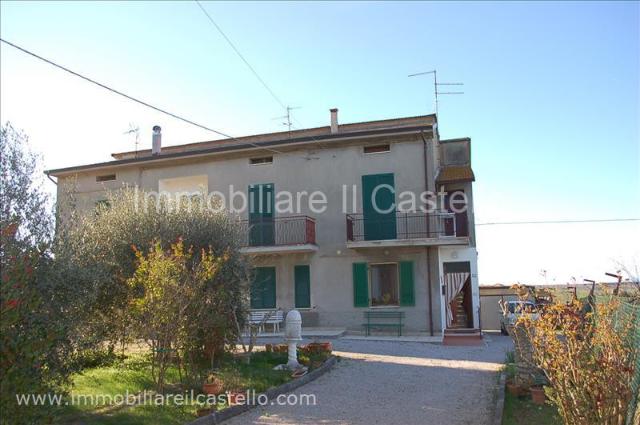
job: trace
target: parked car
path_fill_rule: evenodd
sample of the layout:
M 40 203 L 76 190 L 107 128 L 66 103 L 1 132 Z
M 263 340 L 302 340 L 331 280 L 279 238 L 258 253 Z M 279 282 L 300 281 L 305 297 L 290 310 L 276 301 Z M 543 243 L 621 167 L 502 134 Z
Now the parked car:
M 505 303 L 500 303 L 502 311 L 501 324 L 501 333 L 508 336 L 507 327 L 514 324 L 522 314 L 529 314 L 536 320 L 539 316 L 538 309 L 535 303 L 528 301 L 523 301 L 518 300 L 514 301 L 508 301 Z

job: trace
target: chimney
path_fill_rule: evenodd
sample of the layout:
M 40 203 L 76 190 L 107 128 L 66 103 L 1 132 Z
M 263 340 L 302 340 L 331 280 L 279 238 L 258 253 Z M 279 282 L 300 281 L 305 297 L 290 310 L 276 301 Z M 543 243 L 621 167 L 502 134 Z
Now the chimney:
M 338 122 L 338 118 L 337 113 L 338 115 L 338 109 L 336 108 L 332 108 L 331 110 L 330 108 L 331 118 L 331 133 L 334 134 L 338 133 L 339 129 Z
M 153 127 L 152 144 L 152 155 L 156 155 L 160 154 L 161 150 L 161 127 L 157 125 Z

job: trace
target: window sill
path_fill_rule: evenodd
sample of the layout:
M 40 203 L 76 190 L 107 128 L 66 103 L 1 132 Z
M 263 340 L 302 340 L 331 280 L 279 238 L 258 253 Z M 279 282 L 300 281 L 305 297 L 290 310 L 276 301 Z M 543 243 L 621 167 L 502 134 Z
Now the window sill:
M 402 306 L 398 305 L 375 305 L 377 306 L 370 305 L 369 308 L 375 309 L 392 308 L 399 308 Z

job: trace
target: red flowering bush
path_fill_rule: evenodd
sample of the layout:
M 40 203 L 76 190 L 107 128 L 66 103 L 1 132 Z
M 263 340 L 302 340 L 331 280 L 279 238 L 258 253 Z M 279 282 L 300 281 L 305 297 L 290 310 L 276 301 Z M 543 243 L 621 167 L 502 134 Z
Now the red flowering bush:
M 61 352 L 58 348 L 58 342 L 64 335 L 64 330 L 57 321 L 51 319 L 47 316 L 41 293 L 37 287 L 37 274 L 41 263 L 45 261 L 39 252 L 29 249 L 18 249 L 17 244 L 5 243 L 2 248 L 1 264 L 2 268 L 0 288 L 0 370 L 1 382 L 0 411 L 4 412 L 0 423 L 8 419 L 13 423 L 34 423 L 49 415 L 52 406 L 18 406 L 16 395 L 27 394 L 63 393 L 67 375 Z M 3 241 L 8 242 L 7 229 L 3 229 Z

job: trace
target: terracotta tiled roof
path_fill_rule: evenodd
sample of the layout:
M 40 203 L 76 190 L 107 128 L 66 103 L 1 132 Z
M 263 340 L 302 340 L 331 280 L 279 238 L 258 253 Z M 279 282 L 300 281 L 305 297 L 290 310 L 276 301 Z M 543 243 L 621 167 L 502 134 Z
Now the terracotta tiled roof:
M 470 181 L 475 181 L 475 177 L 473 172 L 470 166 L 464 165 L 466 166 L 449 166 L 441 168 L 437 178 L 438 183 L 448 183 Z

